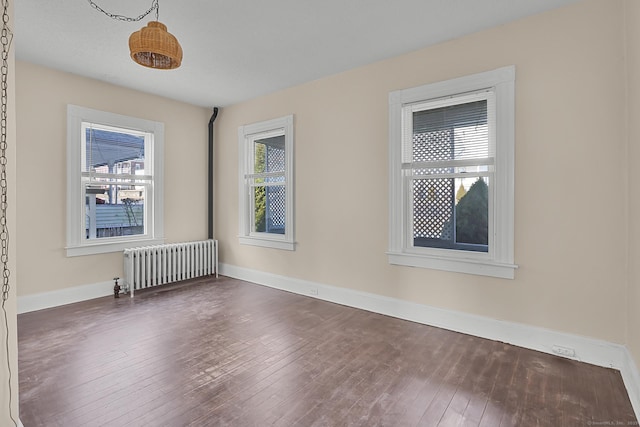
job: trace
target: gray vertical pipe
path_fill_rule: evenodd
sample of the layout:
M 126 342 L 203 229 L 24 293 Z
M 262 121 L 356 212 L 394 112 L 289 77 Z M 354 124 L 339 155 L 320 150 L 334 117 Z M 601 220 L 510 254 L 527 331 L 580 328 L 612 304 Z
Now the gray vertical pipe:
M 214 194 L 215 190 L 214 185 L 214 161 L 215 157 L 214 146 L 214 121 L 215 121 L 219 111 L 218 107 L 213 107 L 213 113 L 209 121 L 208 128 L 208 239 L 214 239 Z

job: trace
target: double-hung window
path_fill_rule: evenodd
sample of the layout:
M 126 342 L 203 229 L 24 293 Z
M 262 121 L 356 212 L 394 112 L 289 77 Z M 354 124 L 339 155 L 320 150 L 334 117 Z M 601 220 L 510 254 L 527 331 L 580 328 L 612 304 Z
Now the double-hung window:
M 68 186 L 67 205 L 67 255 L 71 256 L 118 251 L 128 247 L 162 243 L 162 176 L 163 124 L 156 122 L 108 113 L 76 106 L 68 105 L 68 132 L 67 151 L 68 167 L 67 182 Z
M 239 127 L 240 189 L 240 220 L 240 243 L 294 251 L 293 207 L 293 115 Z
M 512 66 L 484 73 L 390 93 L 390 240 L 389 263 L 508 278 L 513 278 L 513 256 L 514 88 L 515 72 Z

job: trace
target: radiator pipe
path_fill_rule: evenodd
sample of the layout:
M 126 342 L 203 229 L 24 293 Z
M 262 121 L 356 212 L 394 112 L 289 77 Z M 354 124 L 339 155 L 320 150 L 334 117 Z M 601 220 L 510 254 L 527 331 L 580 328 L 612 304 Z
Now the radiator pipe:
M 214 161 L 215 157 L 214 146 L 214 121 L 215 121 L 219 111 L 218 107 L 213 107 L 213 113 L 208 124 L 208 239 L 214 239 L 214 202 L 215 198 L 214 175 Z
M 121 288 L 118 282 L 118 281 L 121 278 L 117 277 L 116 277 L 113 279 L 115 283 L 114 286 L 114 296 L 115 298 L 119 298 L 119 295 Z

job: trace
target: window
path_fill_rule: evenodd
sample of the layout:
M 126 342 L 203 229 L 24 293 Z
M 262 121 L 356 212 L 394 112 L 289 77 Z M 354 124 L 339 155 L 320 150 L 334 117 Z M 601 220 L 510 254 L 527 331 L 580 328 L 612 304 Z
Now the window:
M 389 97 L 390 131 L 390 234 L 389 263 L 394 264 L 508 278 L 514 278 L 513 249 L 514 195 L 514 93 L 515 67 L 506 67 L 497 70 L 409 89 L 392 92 Z
M 293 115 L 239 127 L 240 189 L 240 243 L 294 251 L 293 205 Z
M 129 247 L 162 243 L 163 229 L 162 206 L 163 124 L 155 122 L 69 105 L 67 112 L 67 256 L 75 256 L 119 251 Z

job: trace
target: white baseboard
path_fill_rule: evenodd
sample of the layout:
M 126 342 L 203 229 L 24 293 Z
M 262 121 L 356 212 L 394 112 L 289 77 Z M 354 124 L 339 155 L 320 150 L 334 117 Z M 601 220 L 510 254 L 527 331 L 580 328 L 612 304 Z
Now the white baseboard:
M 637 417 L 640 418 L 640 374 L 626 346 L 605 341 L 528 325 L 494 319 L 420 304 L 364 292 L 281 276 L 226 264 L 220 264 L 220 274 L 226 276 L 290 292 L 398 318 L 506 343 L 546 353 L 559 355 L 553 351 L 554 345 L 575 350 L 575 356 L 569 358 L 600 366 L 619 370 L 622 376 Z
M 637 418 L 640 420 L 640 373 L 629 351 L 626 351 L 625 365 L 620 370 L 622 376 L 630 399 L 634 409 Z
M 30 312 L 63 305 L 106 296 L 113 294 L 114 281 L 97 283 L 67 288 L 55 291 L 22 296 L 18 296 L 17 301 L 17 310 L 18 314 Z

